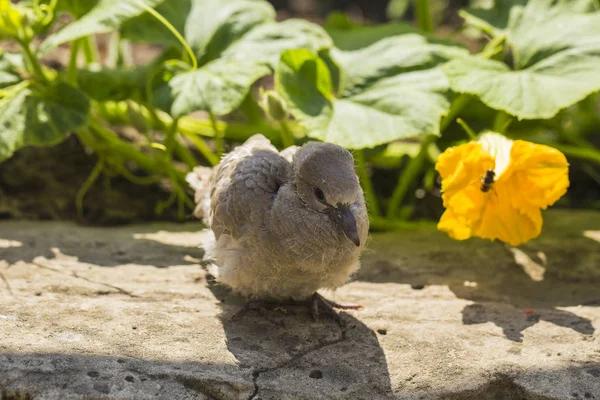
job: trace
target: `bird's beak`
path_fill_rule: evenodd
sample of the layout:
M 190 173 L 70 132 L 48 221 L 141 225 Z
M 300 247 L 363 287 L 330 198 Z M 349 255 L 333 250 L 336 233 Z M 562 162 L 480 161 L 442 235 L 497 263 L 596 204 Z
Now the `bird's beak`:
M 341 227 L 346 237 L 352 241 L 357 247 L 360 246 L 360 239 L 358 233 L 356 220 L 349 206 L 347 205 L 342 205 L 337 209 L 340 214 Z

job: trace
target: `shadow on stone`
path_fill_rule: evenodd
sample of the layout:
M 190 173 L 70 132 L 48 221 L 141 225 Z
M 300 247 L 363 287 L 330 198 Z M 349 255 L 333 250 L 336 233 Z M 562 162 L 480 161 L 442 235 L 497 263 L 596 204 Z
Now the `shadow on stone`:
M 278 326 L 267 320 L 254 311 L 249 311 L 238 318 L 230 319 L 245 303 L 244 299 L 232 294 L 213 280 L 209 287 L 220 301 L 221 312 L 219 316 L 223 323 L 228 349 L 238 360 L 241 368 L 251 368 L 256 389 L 250 399 L 275 400 L 286 398 L 320 398 L 325 394 L 332 399 L 394 399 L 387 362 L 375 332 L 353 316 L 342 312 L 341 316 L 347 325 L 343 328 L 326 316 L 315 322 L 310 314 L 308 307 L 300 305 L 283 306 L 275 310 L 282 318 L 284 326 Z
M 170 362 L 123 357 L 114 357 L 90 355 L 50 354 L 0 354 L 0 399 L 43 399 L 88 398 L 134 399 L 150 398 L 161 399 L 232 399 L 247 398 L 255 391 L 251 374 L 244 374 L 234 365 L 225 365 L 190 362 Z
M 507 399 L 527 399 L 544 400 L 567 399 L 600 399 L 600 393 L 598 393 L 594 375 L 600 365 L 596 363 L 588 366 L 572 367 L 523 372 L 512 375 L 501 373 L 492 375 L 486 385 L 473 389 L 469 388 L 463 391 L 449 394 L 439 397 L 440 400 L 484 400 Z M 550 396 L 540 395 L 538 391 L 543 387 Z M 579 382 L 576 388 L 569 384 L 571 382 Z
M 520 309 L 508 305 L 493 303 L 475 303 L 465 307 L 462 312 L 464 325 L 470 325 L 491 322 L 502 329 L 507 339 L 514 341 L 521 342 L 523 338 L 523 331 L 537 323 L 541 320 L 560 326 L 572 329 L 582 334 L 588 335 L 592 335 L 595 330 L 590 320 L 565 311 L 554 309 L 528 310 L 524 311 Z
M 25 221 L 8 221 L 3 223 L 0 232 L 0 243 L 1 259 L 11 264 L 21 261 L 30 262 L 55 259 L 60 256 L 76 257 L 78 261 L 100 266 L 111 267 L 127 264 L 149 265 L 157 267 L 166 267 L 194 263 L 203 256 L 203 250 L 199 248 L 201 235 L 193 233 L 203 228 L 202 224 L 171 224 L 126 226 L 117 228 L 94 228 L 81 226 L 66 222 L 44 223 Z M 179 234 L 187 241 L 191 238 L 192 242 L 182 244 L 161 242 L 162 233 L 167 231 L 170 238 L 175 237 Z
M 416 228 L 405 231 L 372 235 L 369 250 L 363 258 L 362 267 L 356 279 L 360 281 L 380 283 L 390 282 L 407 284 L 417 291 L 429 285 L 447 286 L 457 297 L 475 302 L 463 311 L 464 324 L 492 322 L 503 328 L 506 337 L 512 340 L 520 340 L 522 331 L 540 319 L 573 329 L 584 334 L 594 334 L 594 329 L 590 321 L 567 311 L 557 310 L 556 308 L 582 305 L 595 306 L 600 305 L 600 244 L 583 235 L 587 231 L 597 229 L 600 225 L 600 213 L 569 211 L 549 212 L 542 236 L 519 249 L 520 259 L 512 249 L 500 243 L 476 239 L 461 242 L 452 240 L 432 226 Z M 538 268 L 536 276 L 524 266 L 523 257 Z M 535 313 L 528 316 L 523 312 L 530 308 Z

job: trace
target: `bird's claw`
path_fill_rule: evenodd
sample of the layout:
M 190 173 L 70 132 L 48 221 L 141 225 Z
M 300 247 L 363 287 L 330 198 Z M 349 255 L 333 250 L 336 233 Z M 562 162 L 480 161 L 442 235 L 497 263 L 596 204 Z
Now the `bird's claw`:
M 276 325 L 283 327 L 285 326 L 283 319 L 279 316 L 274 314 L 274 313 L 264 302 L 256 300 L 252 300 L 247 302 L 244 306 L 229 318 L 229 321 L 237 320 L 247 313 L 249 311 L 257 311 L 259 315 L 268 321 Z
M 350 310 L 360 310 L 364 308 L 364 307 L 360 305 L 348 304 L 340 304 L 325 298 L 316 292 L 311 298 L 311 313 L 316 322 L 318 321 L 321 310 L 326 314 L 333 318 L 338 325 L 342 328 L 346 326 L 346 322 L 335 309 Z

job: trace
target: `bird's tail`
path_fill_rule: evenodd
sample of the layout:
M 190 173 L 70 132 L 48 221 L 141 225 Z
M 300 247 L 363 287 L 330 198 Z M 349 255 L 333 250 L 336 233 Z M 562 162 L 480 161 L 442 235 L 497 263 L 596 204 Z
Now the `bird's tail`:
M 210 226 L 211 222 L 210 207 L 210 197 L 211 183 L 213 172 L 212 168 L 203 166 L 197 166 L 186 176 L 186 180 L 190 186 L 195 192 L 195 200 L 196 206 L 194 210 L 194 216 L 203 220 L 206 225 Z

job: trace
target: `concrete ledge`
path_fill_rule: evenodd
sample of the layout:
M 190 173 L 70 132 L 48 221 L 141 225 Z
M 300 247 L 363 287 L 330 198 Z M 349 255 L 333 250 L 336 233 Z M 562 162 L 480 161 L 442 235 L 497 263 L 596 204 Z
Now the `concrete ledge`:
M 282 314 L 286 327 L 277 327 L 252 312 L 235 321 L 227 320 L 244 302 L 214 283 L 200 264 L 201 224 L 165 224 L 104 228 L 82 227 L 67 223 L 7 221 L 0 223 L 0 398 L 5 399 L 265 399 L 600 399 L 600 212 L 546 212 L 543 236 L 518 250 L 481 240 L 454 242 L 429 226 L 393 233 L 373 235 L 357 279 L 333 293 L 322 293 L 337 301 L 363 304 L 365 310 L 343 314 L 349 326 L 341 330 L 332 320 L 313 321 L 303 306 L 286 307 Z

